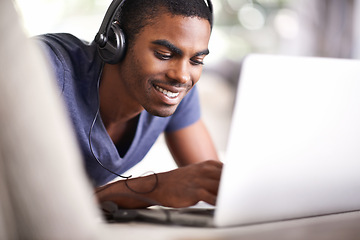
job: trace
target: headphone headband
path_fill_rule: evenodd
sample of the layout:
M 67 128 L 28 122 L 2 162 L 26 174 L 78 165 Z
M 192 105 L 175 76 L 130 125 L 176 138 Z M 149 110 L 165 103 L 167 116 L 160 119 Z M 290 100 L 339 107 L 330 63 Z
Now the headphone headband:
M 103 20 L 99 30 L 97 34 L 96 33 L 95 41 L 100 47 L 104 47 L 108 39 L 107 40 L 109 33 L 110 29 L 116 14 L 122 6 L 125 1 L 126 0 L 113 0 L 106 12 L 105 16 Z
M 209 9 L 211 13 L 212 15 L 213 13 L 213 6 L 211 0 L 204 0 L 205 3 Z

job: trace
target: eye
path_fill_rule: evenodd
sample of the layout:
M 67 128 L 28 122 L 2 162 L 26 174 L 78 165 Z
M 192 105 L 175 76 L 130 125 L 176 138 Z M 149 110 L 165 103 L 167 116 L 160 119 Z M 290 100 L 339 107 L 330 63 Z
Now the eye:
M 155 57 L 156 57 L 161 60 L 168 60 L 172 58 L 172 54 L 168 53 L 163 53 L 158 51 L 154 51 L 154 53 Z
M 190 59 L 191 64 L 194 65 L 204 65 L 203 58 L 197 58 L 193 59 Z

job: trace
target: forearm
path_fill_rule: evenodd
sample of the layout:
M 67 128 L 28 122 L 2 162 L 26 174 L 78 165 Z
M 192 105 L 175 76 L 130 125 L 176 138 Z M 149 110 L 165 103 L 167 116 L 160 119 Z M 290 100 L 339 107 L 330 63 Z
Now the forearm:
M 103 186 L 96 189 L 96 194 L 97 198 L 100 203 L 107 201 L 111 201 L 117 204 L 119 207 L 131 209 L 132 208 L 144 208 L 152 205 L 161 204 L 157 199 L 156 195 L 156 191 L 159 184 L 158 179 L 158 175 L 153 175 L 125 180 L 120 180 Z
M 199 121 L 190 126 L 171 133 L 165 133 L 166 141 L 169 149 L 172 155 L 178 166 L 183 166 L 208 160 L 215 160 L 219 161 L 219 159 L 215 146 L 207 129 L 205 125 L 201 119 Z
M 160 205 L 170 207 L 185 207 L 193 205 L 199 201 L 203 201 L 215 205 L 222 168 L 222 163 L 218 161 L 206 161 L 199 163 L 190 165 L 167 172 L 131 179 L 118 181 L 97 189 L 96 195 L 100 203 L 107 201 L 112 201 L 122 208 L 144 208 L 153 205 Z

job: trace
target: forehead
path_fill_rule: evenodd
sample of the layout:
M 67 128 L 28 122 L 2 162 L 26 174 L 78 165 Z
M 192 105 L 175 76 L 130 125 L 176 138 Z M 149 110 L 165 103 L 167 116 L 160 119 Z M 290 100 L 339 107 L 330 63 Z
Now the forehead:
M 211 27 L 209 22 L 205 19 L 200 18 L 196 17 L 186 17 L 178 15 L 171 15 L 167 13 L 163 13 L 151 22 L 151 24 L 146 25 L 141 32 L 137 37 L 135 41 L 147 41 L 152 42 L 158 39 L 165 39 L 178 46 L 181 46 L 185 48 L 191 48 L 198 49 L 202 50 L 207 48 L 211 33 Z

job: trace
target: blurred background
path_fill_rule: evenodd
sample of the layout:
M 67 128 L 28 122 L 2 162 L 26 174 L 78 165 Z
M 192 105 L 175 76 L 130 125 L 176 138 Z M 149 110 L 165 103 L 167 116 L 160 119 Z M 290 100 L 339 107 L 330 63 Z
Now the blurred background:
M 236 88 L 240 73 L 242 60 L 247 54 L 256 53 L 309 56 L 340 58 L 360 58 L 360 32 L 359 28 L 360 20 L 360 0 L 260 0 L 256 1 L 246 0 L 212 0 L 214 7 L 215 23 L 209 48 L 211 53 L 206 59 L 202 78 L 198 84 L 203 108 L 203 117 L 213 138 L 222 160 L 227 146 L 227 138 L 231 121 L 232 111 Z M 53 32 L 67 32 L 87 41 L 92 41 L 101 23 L 107 8 L 112 0 L 15 0 L 22 18 L 25 29 L 29 36 Z M 144 161 L 129 171 L 133 176 L 140 175 L 147 171 L 166 171 L 176 167 L 165 145 L 162 135 Z

